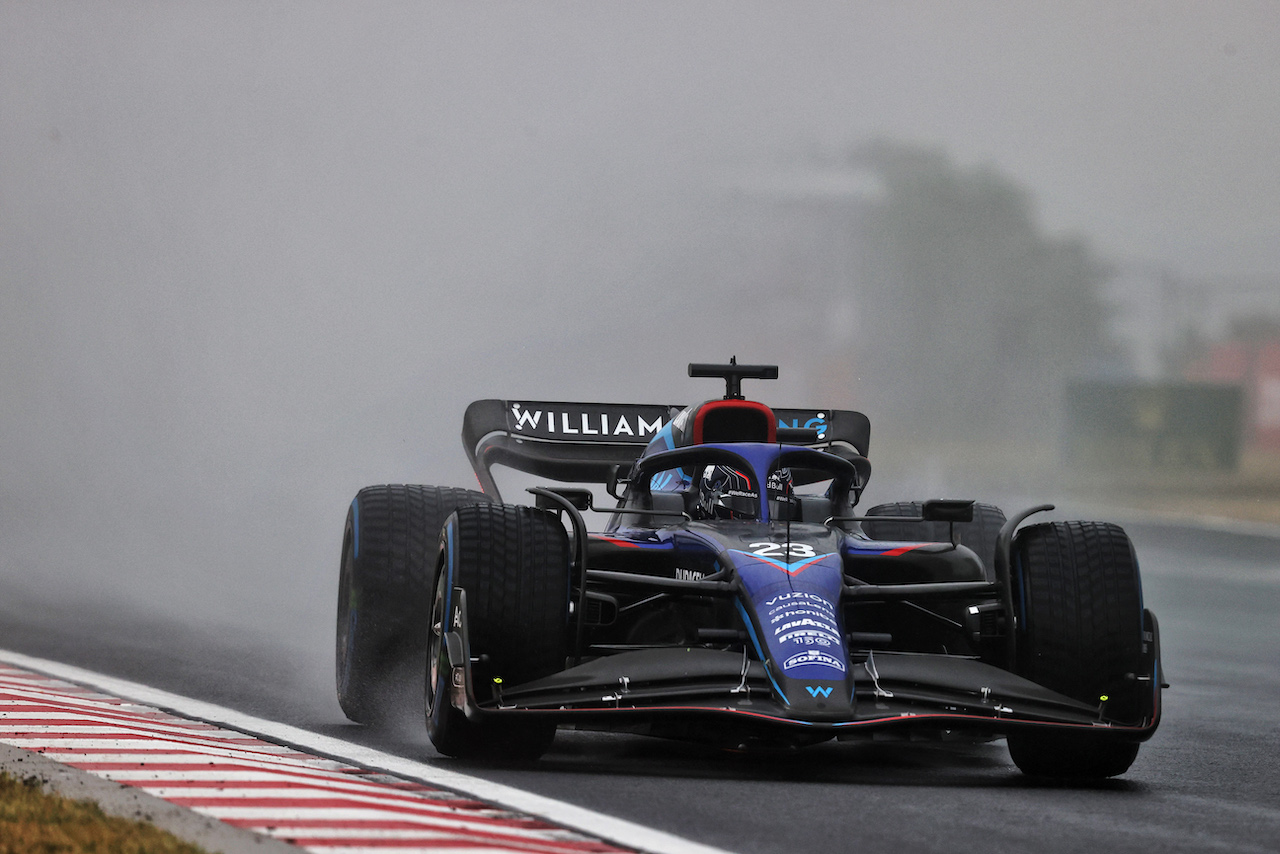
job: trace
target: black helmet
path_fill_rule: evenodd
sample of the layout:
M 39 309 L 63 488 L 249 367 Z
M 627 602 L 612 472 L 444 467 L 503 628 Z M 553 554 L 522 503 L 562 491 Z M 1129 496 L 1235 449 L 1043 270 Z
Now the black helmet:
M 724 519 L 751 520 L 759 517 L 759 493 L 750 475 L 726 465 L 716 465 L 705 468 L 699 486 L 697 506 L 701 519 Z M 794 498 L 792 490 L 790 470 L 784 468 L 777 470 L 770 475 L 766 484 L 766 495 L 771 503 L 772 515 L 781 515 L 776 512 L 780 504 L 775 502 L 790 504 Z

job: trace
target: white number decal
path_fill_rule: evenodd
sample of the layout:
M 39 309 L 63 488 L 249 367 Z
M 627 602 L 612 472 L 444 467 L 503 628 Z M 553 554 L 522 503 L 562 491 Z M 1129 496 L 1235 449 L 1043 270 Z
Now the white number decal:
M 776 558 L 794 557 L 799 558 L 811 558 L 817 556 L 813 547 L 807 544 L 799 543 L 791 543 L 787 544 L 770 542 L 760 542 L 749 544 L 753 554 L 761 557 Z

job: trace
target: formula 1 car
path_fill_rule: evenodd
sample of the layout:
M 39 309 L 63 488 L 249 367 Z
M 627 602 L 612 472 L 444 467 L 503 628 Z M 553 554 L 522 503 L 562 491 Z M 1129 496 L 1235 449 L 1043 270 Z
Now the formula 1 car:
M 726 395 L 690 407 L 482 400 L 467 407 L 463 443 L 483 491 L 413 485 L 370 486 L 359 491 L 348 512 L 342 553 L 336 643 L 338 700 L 349 719 L 376 724 L 406 701 L 425 713 L 428 735 L 439 753 L 460 757 L 538 758 L 560 727 L 631 732 L 729 746 L 804 746 L 832 739 L 1006 738 L 1014 764 L 1032 776 L 1102 778 L 1124 773 L 1160 721 L 1161 678 L 1157 619 L 1143 604 L 1137 558 L 1123 529 L 1103 522 L 1023 523 L 1047 504 L 1007 517 L 994 505 L 942 499 L 879 505 L 858 516 L 853 510 L 869 479 L 869 420 L 858 411 L 776 409 L 742 397 L 742 380 L 777 378 L 777 366 L 738 364 L 690 364 L 690 376 L 723 378 Z M 595 491 L 582 485 L 530 487 L 534 506 L 502 503 L 491 469 L 497 464 L 560 483 L 602 485 L 613 499 L 598 509 Z M 583 516 L 607 513 L 597 532 Z

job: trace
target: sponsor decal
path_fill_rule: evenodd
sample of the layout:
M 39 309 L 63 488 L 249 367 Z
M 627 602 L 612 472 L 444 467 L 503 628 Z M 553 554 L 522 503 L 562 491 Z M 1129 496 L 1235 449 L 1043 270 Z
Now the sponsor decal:
M 796 643 L 808 645 L 818 645 L 826 647 L 838 645 L 838 634 L 822 629 L 801 629 L 780 634 L 775 632 L 780 643 Z
M 805 608 L 796 608 L 794 609 L 788 609 L 776 616 L 772 616 L 770 622 L 775 623 L 807 616 L 819 617 L 829 619 L 831 615 L 831 611 L 822 611 Z
M 810 657 L 807 653 L 822 650 L 843 651 L 840 633 L 833 606 L 821 597 L 814 594 L 793 592 L 766 601 L 766 607 L 777 602 L 766 614 L 774 643 L 785 649 L 801 651 L 799 655 L 792 655 L 783 665 L 784 672 L 793 667 L 816 664 L 837 667 L 842 673 L 845 669 L 839 658 L 831 655 L 821 658 Z
M 806 650 L 785 660 L 782 665 L 784 672 L 805 665 L 816 665 L 829 667 L 842 673 L 846 672 L 846 666 L 841 659 L 828 653 L 817 650 Z
M 799 417 L 793 417 L 789 420 L 778 418 L 778 427 L 783 428 L 817 429 L 819 440 L 824 440 L 829 429 L 826 412 L 817 412 L 814 416 L 806 419 Z
M 771 608 L 770 615 L 791 606 L 790 603 L 802 602 L 812 607 L 819 607 L 834 615 L 834 609 L 831 603 L 820 595 L 803 591 L 792 591 L 765 600 L 765 606 Z
M 675 577 L 680 580 L 701 580 L 707 574 L 701 571 L 677 567 L 675 570 Z
M 572 440 L 603 441 L 647 441 L 658 434 L 668 422 L 668 410 L 664 407 L 642 406 L 625 406 L 611 407 L 602 405 L 552 404 L 511 402 L 507 425 L 512 433 L 542 438 L 562 438 Z
M 799 619 L 795 619 L 796 615 L 793 613 L 784 616 L 792 617 L 791 621 L 775 629 L 775 634 L 780 634 L 789 630 L 799 628 L 813 627 L 826 628 L 830 628 L 830 621 L 823 616 L 816 620 L 810 617 L 803 617 Z
M 812 565 L 818 563 L 828 557 L 833 557 L 835 553 L 817 554 L 811 545 L 799 543 L 758 542 L 749 544 L 750 552 L 731 550 L 737 553 L 768 564 L 791 575 L 796 575 Z M 787 558 L 799 558 L 796 560 L 787 560 Z
M 837 605 L 842 571 L 835 554 L 816 556 L 808 560 L 828 559 L 803 576 L 779 576 L 772 567 L 761 565 L 772 558 L 742 552 L 753 560 L 739 562 L 739 568 L 749 584 L 769 585 L 768 589 L 779 592 L 756 599 L 758 622 L 770 655 L 783 674 L 804 684 L 816 684 L 820 681 L 844 679 L 848 669 L 847 655 L 842 630 L 842 615 Z M 771 542 L 750 543 L 754 551 L 791 557 L 793 547 L 805 555 L 812 546 Z

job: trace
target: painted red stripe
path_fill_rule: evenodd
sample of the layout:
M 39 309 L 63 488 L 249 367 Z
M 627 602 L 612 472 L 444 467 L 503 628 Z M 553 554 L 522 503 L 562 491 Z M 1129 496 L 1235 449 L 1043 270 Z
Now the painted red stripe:
M 0 739 L 36 741 L 57 743 L 82 741 L 143 742 L 151 743 L 166 742 L 187 747 L 202 747 L 213 749 L 259 752 L 265 755 L 279 755 L 252 750 L 264 743 L 252 740 L 244 741 L 231 739 L 202 741 L 196 737 L 171 734 L 125 731 L 97 733 L 8 731 L 0 729 Z
M 325 830 L 340 829 L 356 829 L 373 831 L 386 830 L 423 830 L 425 826 L 422 822 L 390 819 L 329 819 L 285 818 L 268 821 L 262 819 L 228 818 L 223 820 L 226 823 L 244 827 L 258 827 L 268 825 L 274 829 Z M 536 829 L 554 828 L 554 826 L 536 819 L 512 820 L 511 825 Z
M 383 838 L 353 839 L 342 837 L 302 837 L 280 836 L 280 840 L 305 848 L 324 848 L 331 847 L 354 848 L 414 849 L 433 848 L 492 848 L 492 840 L 462 840 L 454 838 L 425 837 L 421 838 L 387 839 Z M 507 850 L 527 852 L 618 852 L 617 847 L 597 845 L 590 847 L 583 847 L 562 841 L 548 842 L 533 840 L 508 840 L 503 842 Z
M 318 788 L 315 781 L 309 780 L 282 779 L 272 780 L 235 780 L 230 778 L 221 780 L 165 780 L 127 781 L 129 785 L 145 787 L 185 789 L 183 788 L 212 788 L 242 790 L 261 789 L 287 789 L 314 790 Z M 387 787 L 376 782 L 363 783 L 357 780 L 344 781 L 340 779 L 330 780 L 324 788 L 335 791 L 334 785 L 345 786 L 341 791 L 351 794 L 360 794 L 370 791 L 380 792 L 385 797 Z M 403 792 L 396 790 L 393 795 L 397 800 L 419 802 L 422 798 L 414 792 Z M 220 767 L 214 770 L 224 770 Z
M 191 721 L 158 711 L 139 708 L 132 710 L 124 710 L 111 707 L 105 707 L 100 703 L 95 704 L 90 700 L 72 702 L 56 694 L 61 702 L 51 702 L 33 697 L 31 692 L 24 692 L 16 699 L 0 700 L 0 708 L 15 710 L 37 712 L 62 712 L 72 709 L 91 709 L 94 713 L 108 716 L 131 717 L 154 719 L 167 719 L 194 725 L 213 726 L 199 721 Z
M 429 815 L 442 809 L 449 809 L 453 805 L 438 805 L 427 802 L 422 802 L 411 806 L 394 803 L 373 802 L 340 797 L 328 798 L 300 798 L 278 797 L 248 798 L 226 797 L 179 797 L 165 798 L 170 802 L 195 808 L 212 809 L 222 807 L 249 807 L 263 809 L 374 809 L 397 813 Z
M 325 789 L 350 795 L 367 795 L 419 803 L 426 801 L 454 807 L 460 802 L 437 790 L 412 790 L 377 781 L 365 781 L 335 777 L 318 777 L 295 775 L 281 775 L 282 779 L 245 781 L 226 778 L 215 778 L 206 780 L 132 779 L 113 778 L 115 782 L 146 789 L 194 789 L 203 788 L 225 790 L 282 789 L 314 790 Z M 477 803 L 469 800 L 460 803 Z M 218 771 L 226 770 L 219 766 Z
M 190 720 L 62 682 L 0 665 L 0 738 L 74 767 L 110 777 L 111 772 L 135 772 L 141 779 L 117 781 L 143 791 L 160 791 L 172 803 L 214 813 L 245 808 L 264 812 L 262 819 L 231 818 L 227 823 L 321 850 L 332 847 L 397 851 L 446 848 L 548 854 L 622 852 L 626 850 L 529 816 L 423 784 L 285 748 L 204 722 Z M 358 811 L 372 818 L 351 820 L 322 818 L 333 810 Z M 224 774 L 249 773 L 266 779 L 237 780 L 221 779 Z M 152 771 L 173 772 L 177 780 L 149 779 Z M 315 818 L 270 817 L 272 811 L 295 812 Z M 194 770 L 213 779 L 198 780 L 182 776 Z M 377 833 L 390 831 L 401 838 L 377 838 Z M 101 732 L 75 732 L 91 728 Z
M 94 719 L 126 720 L 146 723 L 165 722 L 180 726 L 216 730 L 220 728 L 208 723 L 184 719 L 161 713 L 152 713 L 120 710 L 85 704 L 65 705 L 53 705 L 45 703 L 26 702 L 22 703 L 0 703 L 0 711 L 7 714 L 80 715 Z
M 619 850 L 598 841 L 586 840 L 577 841 L 540 839 L 535 836 L 525 836 L 492 832 L 445 821 L 435 824 L 422 823 L 403 829 L 416 834 L 412 837 L 391 838 L 360 835 L 359 831 L 375 832 L 383 828 L 372 828 L 357 822 L 325 828 L 305 828 L 283 821 L 268 823 L 262 822 L 238 825 L 250 829 L 267 829 L 273 837 L 298 844 L 307 844 L 298 841 L 303 838 L 325 838 L 320 835 L 308 836 L 307 831 L 341 828 L 358 832 L 332 838 L 345 840 L 342 844 L 352 847 L 361 847 L 372 842 L 385 841 L 403 842 L 408 839 L 436 839 L 445 838 L 474 844 L 483 843 L 491 846 L 497 843 L 507 846 L 530 846 L 543 851 L 551 841 L 557 849 L 564 849 L 567 841 L 573 850 L 602 851 L 614 851 Z M 540 828 L 531 828 L 535 833 L 554 829 L 547 826 Z M 589 847 L 581 848 L 574 843 L 585 844 Z
M 23 739 L 47 741 L 156 741 L 156 735 L 143 732 L 17 732 L 0 730 L 0 739 Z
M 880 553 L 880 556 L 898 556 L 919 548 L 924 544 L 918 544 L 916 545 L 906 546 L 893 549 Z
M 610 543 L 617 546 L 631 548 L 641 548 L 638 544 L 628 541 L 600 535 L 591 534 L 591 539 Z
M 0 725 L 11 727 L 22 726 L 38 726 L 42 727 L 59 726 L 124 726 L 142 728 L 151 731 L 168 729 L 184 733 L 201 733 L 202 737 L 217 738 L 221 740 L 245 739 L 245 736 L 223 736 L 215 726 L 200 724 L 185 724 L 179 721 L 159 720 L 123 720 L 105 717 L 90 718 L 86 717 L 60 717 L 26 718 L 5 716 L 0 718 Z
M 114 712 L 119 711 L 119 706 L 108 704 L 105 700 L 88 695 L 82 696 L 71 696 L 52 692 L 37 688 L 30 688 L 23 690 L 12 688 L 0 688 L 0 706 L 35 705 L 44 706 L 53 710 L 91 706 Z M 122 710 L 126 715 L 138 710 Z
M 225 791 L 272 790 L 325 791 L 341 794 L 371 798 L 369 804 L 397 803 L 430 806 L 458 810 L 457 802 L 446 799 L 431 799 L 412 792 L 388 791 L 386 787 L 375 782 L 364 784 L 364 788 L 356 788 L 345 781 L 337 780 L 326 781 L 326 785 L 321 786 L 313 782 L 299 782 L 287 780 L 236 781 L 200 780 L 149 780 L 143 781 L 117 780 L 123 784 L 145 789 L 215 789 Z M 477 808 L 492 809 L 486 805 L 477 805 Z M 249 799 L 236 799 L 243 803 Z
M 398 794 L 393 798 L 369 800 L 352 798 L 232 797 L 209 796 L 201 797 L 170 796 L 165 799 L 171 802 L 193 807 L 210 808 L 234 806 L 268 808 L 294 809 L 298 808 L 333 809 L 339 808 L 380 810 L 429 818 L 441 814 L 453 817 L 464 816 L 468 822 L 505 826 L 523 826 L 530 821 L 541 824 L 539 820 L 516 816 L 491 805 L 472 800 L 452 800 L 448 796 L 432 799 L 421 797 L 408 797 Z M 166 788 L 162 781 L 143 785 L 125 783 L 140 788 Z M 321 791 L 333 791 L 328 787 L 314 787 Z M 478 813 L 498 813 L 490 816 Z
M 438 814 L 421 814 L 411 821 L 386 818 L 365 817 L 344 819 L 332 819 L 297 817 L 282 817 L 263 818 L 230 816 L 220 820 L 239 826 L 276 829 L 291 828 L 323 830 L 327 829 L 392 830 L 402 829 L 419 830 L 441 827 L 451 830 L 468 827 L 480 832 L 492 833 L 502 829 L 536 832 L 551 830 L 560 830 L 556 826 L 534 818 L 512 817 L 505 818 L 461 815 L 462 824 L 458 815 L 453 813 Z M 376 811 L 376 806 L 369 808 Z
M 168 780 L 164 779 L 140 781 L 129 781 L 129 785 L 164 788 L 211 788 L 244 789 L 276 788 L 281 789 L 316 789 L 316 778 L 299 780 L 291 776 L 287 779 L 264 780 L 208 779 Z M 363 781 L 356 779 L 344 780 L 340 778 L 333 778 L 325 782 L 351 786 L 344 790 L 354 794 L 366 791 L 377 791 L 384 792 L 388 788 L 396 788 L 376 781 Z M 396 789 L 396 798 L 411 800 L 420 800 L 415 792 Z M 218 766 L 214 771 L 226 771 L 225 766 Z M 273 773 L 267 770 L 260 773 Z
M 492 848 L 496 844 L 508 850 L 537 851 L 618 852 L 619 848 L 597 840 L 540 839 L 535 837 L 475 832 L 467 828 L 432 828 L 421 826 L 412 829 L 420 832 L 414 836 L 390 837 L 347 835 L 327 837 L 294 832 L 286 826 L 275 826 L 270 834 L 275 838 L 305 847 L 314 846 L 338 846 L 360 848 L 371 845 L 401 847 L 407 847 L 414 843 L 437 845 L 445 841 L 464 846 L 484 845 Z
M 243 761 L 251 760 L 280 765 L 304 763 L 315 758 L 295 752 L 275 752 L 263 749 L 266 745 L 241 746 L 222 744 L 202 744 L 193 741 L 168 738 L 125 738 L 117 739 L 105 733 L 95 738 L 89 735 L 82 735 L 78 738 L 56 739 L 44 746 L 26 745 L 27 749 L 43 752 L 64 753 L 71 752 L 82 755 L 111 754 L 196 756 L 227 760 L 237 757 Z M 15 741 L 37 742 L 44 738 L 38 734 L 24 734 L 4 736 Z M 120 745 L 93 745 L 76 743 L 95 740 L 127 743 Z M 152 748 L 131 746 L 130 742 L 149 743 L 164 745 Z
M 154 716 L 138 715 L 99 709 L 51 709 L 39 707 L 18 708 L 0 706 L 0 720 L 7 721 L 27 720 L 48 722 L 63 721 L 93 721 L 102 725 L 117 724 L 142 727 L 167 727 L 175 729 L 215 734 L 224 732 L 220 728 L 205 724 L 184 721 L 165 716 Z M 9 715 L 42 713 L 47 717 L 34 719 L 4 716 Z
M 0 719 L 0 737 L 20 738 L 24 737 L 61 736 L 91 738 L 119 737 L 115 734 L 152 739 L 160 738 L 188 743 L 205 743 L 222 746 L 251 747 L 262 744 L 257 739 L 223 736 L 216 733 L 205 734 L 199 731 L 185 731 L 162 724 L 156 725 L 128 724 L 98 721 L 49 720 L 41 721 L 15 721 L 11 719 Z M 109 730 L 109 733 L 65 731 L 83 729 Z M 21 730 L 6 728 L 10 726 L 39 727 L 38 730 Z
M 303 759 L 313 759 L 304 753 L 256 753 L 249 757 L 217 757 L 213 754 L 179 748 L 134 748 L 128 751 L 117 748 L 75 748 L 78 755 L 117 754 L 127 753 L 133 757 L 197 757 L 210 759 L 209 765 L 220 758 L 227 762 L 245 762 L 249 759 L 272 767 L 289 768 L 305 768 L 309 771 L 324 771 L 324 769 L 302 763 Z M 193 764 L 188 762 L 158 763 L 136 762 L 89 762 L 94 766 L 121 771 L 136 767 L 158 768 L 162 771 L 175 771 L 179 768 L 189 768 Z M 40 753 L 60 753 L 53 748 L 28 748 Z M 244 766 L 244 768 L 265 771 L 261 766 Z M 283 759 L 283 762 L 269 762 L 269 759 Z M 237 751 L 243 755 L 244 750 Z
M 359 769 L 326 770 L 319 768 L 302 766 L 271 768 L 232 762 L 203 767 L 190 763 L 93 762 L 76 764 L 83 769 L 87 766 L 95 771 L 107 772 L 120 771 L 206 771 L 211 770 L 230 772 L 276 773 L 287 779 L 313 780 L 324 785 L 336 781 L 391 788 L 397 791 L 431 793 L 451 799 L 456 803 L 482 804 L 482 802 L 445 792 L 421 783 L 397 780 L 393 778 L 375 778 L 378 773 Z M 160 781 L 145 781 L 149 784 L 158 785 Z

